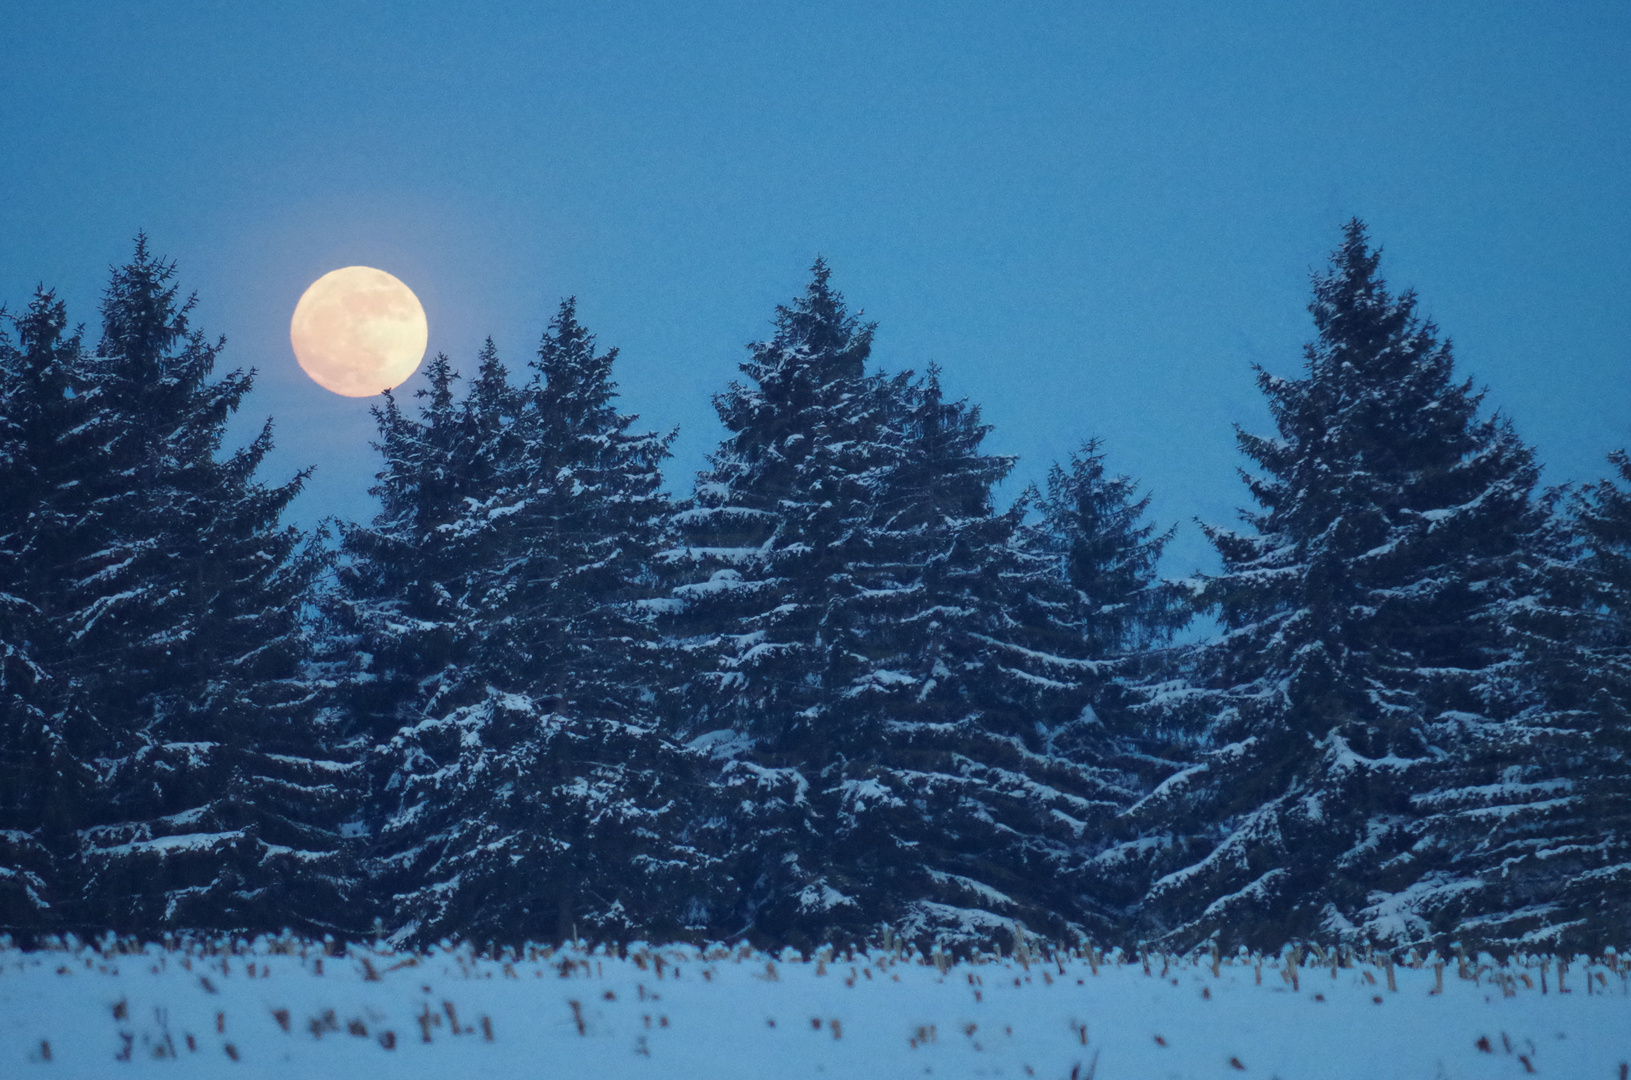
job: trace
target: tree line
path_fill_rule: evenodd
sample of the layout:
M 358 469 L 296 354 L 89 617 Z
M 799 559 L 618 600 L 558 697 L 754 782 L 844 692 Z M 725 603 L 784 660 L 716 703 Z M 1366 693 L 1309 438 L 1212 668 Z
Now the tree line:
M 1354 220 L 1313 287 L 1314 335 L 1295 377 L 1256 372 L 1276 430 L 1237 433 L 1249 506 L 1237 526 L 1204 525 L 1222 569 L 1176 582 L 1157 569 L 1171 533 L 1147 521 L 1148 501 L 1092 438 L 1005 508 L 994 495 L 1015 459 L 987 452 L 980 408 L 945 391 L 939 374 L 872 366 L 872 327 L 850 312 L 822 262 L 714 401 L 726 435 L 684 498 L 661 489 L 669 441 L 618 409 L 614 361 L 564 301 L 523 370 L 510 371 L 489 339 L 466 378 L 439 355 L 413 404 L 387 394 L 377 409 L 377 516 L 303 532 L 281 521 L 308 474 L 271 484 L 259 478 L 272 426 L 241 449 L 221 445 L 254 373 L 215 374 L 223 345 L 190 325 L 193 304 L 143 238 L 107 286 L 94 348 L 43 287 L 0 335 L 0 927 L 15 934 L 299 931 L 423 942 L 746 937 L 805 948 L 899 937 L 963 952 L 1010 939 L 1017 925 L 1057 938 L 1277 947 L 1288 939 L 1601 948 L 1631 930 L 1631 457 L 1611 454 L 1614 478 L 1543 491 L 1535 452 L 1455 369 L 1449 344 L 1409 292 L 1389 292 L 1363 225 Z M 1173 635 L 1203 613 L 1218 625 L 1207 640 L 1175 646 Z

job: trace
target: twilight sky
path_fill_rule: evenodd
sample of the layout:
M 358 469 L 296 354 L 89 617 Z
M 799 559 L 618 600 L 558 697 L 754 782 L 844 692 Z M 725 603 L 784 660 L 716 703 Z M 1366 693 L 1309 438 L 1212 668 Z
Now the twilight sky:
M 1602 476 L 1606 452 L 1631 443 L 1631 9 L 1622 1 L 1564 3 L 903 3 L 152 3 L 57 0 L 8 19 L 0 39 L 0 302 L 21 309 L 38 281 L 56 287 L 95 339 L 97 295 L 141 228 L 201 297 L 194 323 L 229 338 L 225 362 L 261 372 L 235 430 L 240 443 L 270 414 L 280 443 L 264 479 L 319 465 L 295 517 L 370 516 L 370 402 L 336 396 L 306 379 L 289 351 L 288 320 L 304 287 L 337 266 L 374 265 L 408 282 L 428 310 L 431 346 L 468 370 L 488 333 L 514 371 L 523 366 L 561 296 L 577 294 L 581 319 L 620 354 L 624 404 L 655 428 L 680 427 L 669 485 L 682 493 L 721 433 L 709 403 L 821 253 L 850 302 L 880 323 L 874 358 L 889 370 L 940 362 L 948 389 L 983 405 L 994 450 L 1022 455 L 1006 497 L 1091 434 L 1103 437 L 1111 465 L 1154 490 L 1157 519 L 1184 523 L 1166 571 L 1178 575 L 1211 560 L 1191 517 L 1224 523 L 1244 500 L 1230 424 L 1269 429 L 1249 364 L 1292 375 L 1309 334 L 1307 283 L 1351 215 L 1369 222 L 1391 284 L 1411 288 L 1456 344 L 1460 364 L 1540 450 L 1550 483 Z

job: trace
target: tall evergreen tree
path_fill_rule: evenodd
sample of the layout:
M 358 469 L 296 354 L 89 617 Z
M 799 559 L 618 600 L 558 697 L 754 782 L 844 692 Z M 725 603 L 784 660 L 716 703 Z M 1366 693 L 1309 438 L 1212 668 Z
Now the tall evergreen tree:
M 1112 816 L 1136 797 L 1123 750 L 1095 712 L 1114 665 L 1095 655 L 1072 612 L 1080 603 L 1051 554 L 1030 550 L 1021 538 L 1025 501 L 1002 513 L 994 506 L 994 488 L 1011 469 L 1014 459 L 981 452 L 988 428 L 974 405 L 945 399 L 934 367 L 921 382 L 894 381 L 897 456 L 879 489 L 866 559 L 854 569 L 861 588 L 852 638 L 863 662 L 825 716 L 824 754 L 806 764 L 829 823 L 824 857 L 851 903 L 847 931 L 861 937 L 883 924 L 964 949 L 1008 940 L 1015 920 L 1055 933 L 1089 928 L 1102 935 L 1119 917 L 1091 879 L 1089 864 Z
M 579 711 L 652 724 L 653 701 L 666 687 L 670 663 L 662 649 L 650 604 L 660 591 L 653 564 L 670 508 L 659 471 L 673 437 L 631 430 L 637 417 L 618 412 L 612 370 L 618 350 L 597 351 L 596 340 L 577 320 L 575 297 L 563 301 L 540 344 L 530 385 L 524 389 L 523 460 L 534 479 L 534 496 L 518 509 L 514 525 L 527 573 L 517 584 L 515 638 L 526 650 L 519 667 L 534 694 L 559 697 Z
M 635 928 L 674 935 L 706 919 L 708 858 L 690 838 L 697 758 L 655 732 L 641 694 L 604 676 L 632 671 L 632 643 L 605 631 L 639 626 L 632 607 L 642 542 L 640 518 L 660 519 L 652 475 L 664 441 L 624 434 L 632 419 L 610 409 L 609 359 L 577 325 L 569 302 L 545 339 L 545 376 L 557 385 L 515 389 L 489 340 L 470 391 L 458 401 L 450 363 L 436 359 L 419 418 L 407 418 L 390 400 L 377 414 L 385 463 L 375 490 L 383 509 L 371 527 L 348 526 L 334 619 L 339 641 L 367 661 L 351 678 L 351 700 L 375 738 L 371 822 L 378 877 L 398 939 L 419 942 L 447 936 L 506 941 L 590 932 L 623 936 Z
M 673 517 L 677 543 L 662 558 L 684 610 L 673 631 L 689 661 L 691 677 L 677 698 L 675 728 L 682 736 L 703 736 L 720 764 L 720 785 L 731 811 L 731 870 L 740 888 L 737 932 L 748 928 L 782 941 L 819 932 L 832 910 L 850 902 L 830 881 L 820 850 L 825 822 L 811 800 L 809 763 L 821 759 L 826 710 L 859 667 L 850 637 L 857 591 L 853 565 L 865 555 L 875 487 L 891 460 L 886 398 L 865 370 L 874 328 L 850 313 L 819 258 L 803 296 L 777 310 L 771 340 L 749 345 L 750 358 L 740 366 L 749 382 L 734 382 L 713 401 L 728 434 Z
M 1578 703 L 1588 711 L 1588 745 L 1572 761 L 1583 775 L 1584 819 L 1595 826 L 1580 837 L 1580 867 L 1563 891 L 1564 916 L 1582 920 L 1576 939 L 1583 943 L 1622 940 L 1631 928 L 1631 455 L 1622 449 L 1609 455 L 1618 477 L 1598 482 L 1585 492 L 1575 514 L 1587 547 L 1591 589 L 1587 608 L 1595 617 L 1583 637 L 1584 679 L 1563 681 L 1564 687 L 1589 687 L 1590 699 Z
M 371 525 L 342 524 L 338 587 L 327 599 L 329 649 L 354 667 L 343 679 L 349 693 L 348 709 L 366 739 L 376 743 L 387 740 L 413 718 L 480 699 L 483 676 L 472 669 L 472 653 L 497 615 L 484 602 L 491 562 L 478 556 L 497 547 L 489 514 L 499 493 L 491 478 L 507 466 L 482 454 L 493 430 L 504 426 L 502 394 L 493 392 L 506 381 L 501 368 L 488 374 L 489 386 L 471 396 L 462 412 L 453 392 L 457 376 L 447 356 L 437 355 L 427 367 L 428 387 L 417 393 L 423 402 L 418 419 L 405 415 L 391 394 L 374 411 L 384 465 L 371 492 L 382 506 Z
M 1110 669 L 1090 657 L 1057 556 L 1028 549 L 1018 534 L 1024 506 L 998 514 L 992 492 L 1014 462 L 980 450 L 988 429 L 973 406 L 945 400 L 938 377 L 866 375 L 872 328 L 849 313 L 819 260 L 805 294 L 777 312 L 773 339 L 753 347 L 740 382 L 715 400 L 729 434 L 675 519 L 683 544 L 667 554 L 668 566 L 690 576 L 676 591 L 685 608 L 679 631 L 701 664 L 680 722 L 715 752 L 732 812 L 733 869 L 743 890 L 740 925 L 775 941 L 860 940 L 883 929 L 970 945 L 1008 940 L 1016 919 L 1059 929 L 1113 918 L 1091 897 L 1085 869 L 1101 824 L 1135 797 L 1090 704 Z
M 61 307 L 40 298 L 24 336 L 33 406 L 25 409 L 33 486 L 25 501 L 28 538 L 16 567 L 34 617 L 50 707 L 45 715 L 54 764 L 44 821 L 54 830 L 70 819 L 79 834 L 63 925 L 146 933 L 183 926 L 234 930 L 333 925 L 342 915 L 343 872 L 336 835 L 341 799 L 299 670 L 304 650 L 299 608 L 319 561 L 278 518 L 304 477 L 270 489 L 253 478 L 271 444 L 269 425 L 249 446 L 219 460 L 222 429 L 251 384 L 241 371 L 209 383 L 220 346 L 187 327 L 192 301 L 177 302 L 172 266 L 152 257 L 139 237 L 133 261 L 115 271 L 103 304 L 103 338 L 94 356 L 61 339 Z M 88 767 L 97 774 L 94 786 L 67 777 Z
M 1631 757 L 1631 516 L 1631 497 L 1613 481 L 1603 481 L 1576 493 L 1550 492 L 1547 502 L 1553 512 L 1531 551 L 1528 588 L 1505 611 L 1507 631 L 1521 659 L 1513 690 L 1524 706 L 1497 739 L 1485 740 L 1453 785 L 1434 795 L 1442 810 L 1427 838 L 1477 881 L 1454 896 L 1465 934 L 1499 945 L 1549 943 L 1566 948 L 1598 949 L 1622 938 L 1631 923 L 1631 789 L 1626 776 Z M 1620 452 L 1610 456 L 1623 478 L 1631 479 L 1631 461 Z
M 83 353 L 78 333 L 69 336 L 65 305 L 42 287 L 22 316 L 8 317 L 18 334 L 15 343 L 0 325 L 0 926 L 29 933 L 59 925 L 74 895 L 73 865 L 86 798 L 96 779 L 87 759 L 103 741 L 66 698 L 63 673 L 55 669 L 63 651 L 50 620 L 52 585 L 72 534 L 73 512 L 65 502 L 78 482 L 69 465 L 85 456 L 81 432 L 88 413 L 86 395 L 76 392 Z
M 1086 642 L 1090 655 L 1105 657 L 1131 654 L 1165 644 L 1192 616 L 1180 590 L 1159 578 L 1157 568 L 1163 551 L 1175 533 L 1175 527 L 1158 534 L 1153 525 L 1144 523 L 1151 496 L 1138 497 L 1136 483 L 1128 477 L 1107 475 L 1099 440 L 1091 439 L 1070 457 L 1067 467 L 1054 463 L 1047 475 L 1044 489 L 1030 488 L 1025 501 L 1042 515 L 1040 521 L 1025 531 L 1030 548 L 1058 559 L 1065 579 L 1079 597 L 1060 617 L 1074 635 Z
M 1276 946 L 1291 935 L 1341 933 L 1401 941 L 1450 932 L 1460 914 L 1453 901 L 1468 879 L 1440 846 L 1418 844 L 1442 809 L 1431 793 L 1456 781 L 1454 764 L 1471 761 L 1517 707 L 1508 690 L 1515 657 L 1503 636 L 1500 613 L 1521 587 L 1526 544 L 1540 524 L 1530 498 L 1538 466 L 1504 419 L 1479 417 L 1481 395 L 1454 376 L 1450 346 L 1416 313 L 1416 296 L 1387 292 L 1362 224 L 1353 221 L 1327 272 L 1315 277 L 1312 311 L 1317 332 L 1299 379 L 1257 373 L 1279 433 L 1270 439 L 1239 432 L 1240 448 L 1262 472 L 1245 477 L 1258 509 L 1241 514 L 1250 531 L 1208 528 L 1224 569 L 1205 580 L 1203 598 L 1223 622 L 1223 636 L 1198 654 L 1197 674 L 1211 717 L 1200 763 L 1168 780 L 1140 806 L 1133 818 L 1167 834 L 1146 908 L 1154 929 L 1186 942 L 1211 933 Z
M 194 301 L 177 302 L 173 265 L 151 257 L 141 237 L 132 262 L 115 271 L 103 304 L 103 338 L 90 368 L 100 400 L 95 427 L 103 471 L 88 482 L 93 498 L 81 524 L 101 543 L 73 568 L 65 620 L 76 646 L 75 678 L 101 722 L 115 724 L 121 740 L 108 768 L 111 793 L 103 824 L 84 830 L 89 909 L 115 926 L 150 932 L 161 927 L 248 929 L 345 927 L 350 882 L 336 833 L 348 810 L 344 763 L 335 760 L 299 667 L 306 651 L 300 609 L 322 560 L 294 528 L 277 523 L 306 476 L 269 488 L 253 479 L 272 444 L 270 420 L 255 440 L 221 460 L 217 457 L 225 425 L 251 387 L 252 373 L 235 372 L 209 382 L 220 348 L 187 324 Z
M 713 403 L 729 434 L 696 481 L 694 494 L 673 516 L 680 544 L 664 554 L 667 568 L 684 582 L 679 591 L 689 610 L 694 649 L 703 650 L 702 669 L 685 703 L 685 725 L 693 731 L 731 727 L 765 737 L 772 746 L 796 743 L 823 695 L 838 683 L 825 668 L 844 661 L 832 642 L 853 589 L 848 567 L 863 541 L 859 531 L 869 517 L 878 471 L 893 455 L 879 439 L 888 429 L 877 381 L 864 373 L 874 329 L 849 313 L 819 258 L 804 295 L 777 309 L 772 339 L 749 346 L 752 355 L 740 368 L 752 383 L 733 382 Z
M 1099 441 L 1094 438 L 1070 456 L 1067 466 L 1051 465 L 1044 489 L 1029 488 L 1021 502 L 1041 516 L 1020 532 L 1025 549 L 1056 566 L 1061 588 L 1040 593 L 1024 621 L 1051 651 L 1082 650 L 1098 663 L 1078 682 L 1096 725 L 1077 728 L 1096 736 L 1090 744 L 1071 747 L 1078 759 L 1118 769 L 1121 792 L 1147 793 L 1189 762 L 1190 738 L 1170 714 L 1186 693 L 1174 659 L 1184 651 L 1169 649 L 1172 636 L 1193 618 L 1194 604 L 1187 587 L 1158 577 L 1158 563 L 1176 528 L 1160 532 L 1144 521 L 1151 497 L 1140 497 L 1132 478 L 1107 474 Z M 1082 891 L 1119 912 L 1123 926 L 1148 886 L 1143 874 L 1145 840 L 1123 815 L 1096 825 L 1096 847 Z

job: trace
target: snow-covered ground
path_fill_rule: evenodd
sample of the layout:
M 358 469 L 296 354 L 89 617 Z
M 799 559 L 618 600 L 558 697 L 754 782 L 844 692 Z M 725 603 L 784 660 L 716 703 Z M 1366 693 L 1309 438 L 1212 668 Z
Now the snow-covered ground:
M 598 950 L 526 950 L 506 962 L 456 950 L 415 955 L 357 949 L 325 957 L 319 947 L 261 941 L 225 956 L 151 947 L 140 953 L 0 949 L 0 1076 L 163 1076 L 439 1077 L 773 1078 L 1018 1077 L 1156 1080 L 1168 1077 L 1405 1078 L 1545 1076 L 1617 1080 L 1631 1061 L 1631 971 L 1624 962 L 1574 960 L 1560 981 L 1557 960 L 1467 967 L 1451 957 L 1440 978 L 1430 962 L 1393 971 L 1364 962 L 1334 969 L 1305 956 L 1294 986 L 1283 960 L 1206 958 L 1090 962 L 1089 958 L 949 964 L 875 954 L 829 960 L 772 959 L 747 949 L 635 948 L 625 960 Z

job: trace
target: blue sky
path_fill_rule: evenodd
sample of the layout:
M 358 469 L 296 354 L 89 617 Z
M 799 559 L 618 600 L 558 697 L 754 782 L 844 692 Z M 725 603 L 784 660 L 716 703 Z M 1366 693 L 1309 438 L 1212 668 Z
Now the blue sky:
M 237 437 L 274 415 L 279 443 L 267 479 L 319 465 L 295 516 L 370 515 L 369 403 L 329 395 L 300 373 L 288 348 L 287 321 L 303 288 L 328 269 L 359 263 L 385 268 L 411 285 L 427 306 L 432 346 L 468 369 L 485 335 L 520 369 L 561 296 L 577 294 L 581 318 L 621 355 L 623 402 L 656 428 L 681 428 L 669 481 L 680 492 L 721 435 L 708 402 L 822 254 L 852 305 L 880 322 L 875 358 L 890 370 L 940 362 L 948 388 L 983 405 L 996 450 L 1022 456 L 1008 495 L 1088 436 L 1102 436 L 1111 464 L 1152 488 L 1159 520 L 1184 522 L 1167 571 L 1186 573 L 1209 555 L 1191 517 L 1224 523 L 1243 499 L 1230 425 L 1268 429 L 1249 365 L 1293 374 L 1308 335 L 1307 284 L 1350 215 L 1368 221 L 1392 283 L 1416 288 L 1472 375 L 1540 450 L 1552 482 L 1600 477 L 1606 453 L 1631 439 L 1631 4 L 745 3 L 741 4 L 102 3 L 39 4 L 0 36 L 0 300 L 20 308 L 38 281 L 56 287 L 94 331 L 98 292 L 140 228 L 200 295 L 196 324 L 229 338 L 226 363 L 260 369 Z

